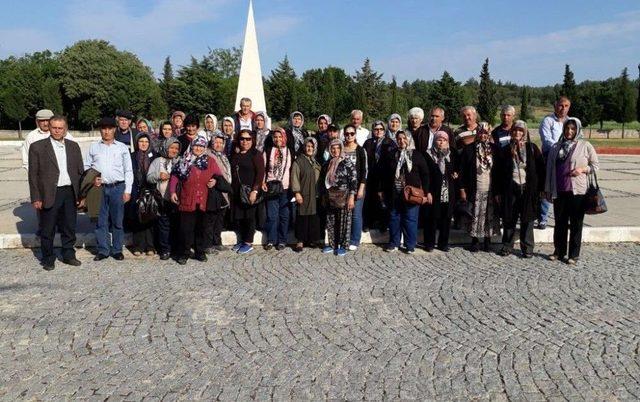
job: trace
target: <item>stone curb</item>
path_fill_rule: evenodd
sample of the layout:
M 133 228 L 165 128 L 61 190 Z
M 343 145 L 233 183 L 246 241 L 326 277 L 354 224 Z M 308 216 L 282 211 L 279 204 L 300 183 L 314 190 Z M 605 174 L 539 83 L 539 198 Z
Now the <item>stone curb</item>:
M 583 227 L 583 243 L 607 243 L 640 242 L 640 227 Z M 0 234 L 0 249 L 36 248 L 40 246 L 39 238 L 34 234 Z M 361 244 L 385 244 L 388 238 L 388 234 L 373 230 L 362 234 Z M 537 244 L 553 243 L 553 228 L 550 227 L 544 230 L 535 230 L 535 240 Z M 90 247 L 95 246 L 95 238 L 93 233 L 77 233 L 76 247 Z M 470 242 L 470 238 L 464 231 L 451 231 L 450 244 L 464 244 Z M 224 245 L 235 245 L 237 235 L 233 232 L 227 231 L 222 233 L 222 241 Z M 263 233 L 258 231 L 254 238 L 254 244 L 263 244 Z M 61 238 L 56 234 L 55 245 L 59 247 Z M 124 238 L 127 245 L 131 243 L 130 234 Z M 289 243 L 292 244 L 296 241 L 290 233 Z M 500 242 L 501 237 L 497 236 L 492 240 L 496 243 Z M 419 232 L 419 242 L 423 236 Z

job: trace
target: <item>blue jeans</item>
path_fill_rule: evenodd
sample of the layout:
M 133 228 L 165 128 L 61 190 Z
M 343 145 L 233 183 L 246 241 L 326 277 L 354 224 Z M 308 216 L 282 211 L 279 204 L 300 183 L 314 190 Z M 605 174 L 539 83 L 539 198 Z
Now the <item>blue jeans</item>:
M 540 202 L 540 215 L 538 219 L 538 223 L 547 225 L 549 213 L 553 204 L 551 202 L 547 201 L 545 197 L 542 197 L 541 201 Z M 549 153 L 549 150 L 545 150 L 547 151 L 543 151 L 543 156 L 545 161 L 546 161 Z
M 400 247 L 401 235 L 404 235 L 404 245 L 409 250 L 415 250 L 417 238 L 419 207 L 418 205 L 411 205 L 399 200 L 398 200 L 395 205 L 390 211 L 389 234 L 390 237 L 389 246 L 396 247 Z
M 124 238 L 123 222 L 124 214 L 124 205 L 123 196 L 126 184 L 122 183 L 115 186 L 102 185 L 103 191 L 102 200 L 99 213 L 97 225 L 95 231 L 95 235 L 97 243 L 98 253 L 109 257 L 111 250 L 114 254 L 122 253 Z M 112 246 L 110 245 L 109 236 L 110 230 L 112 234 Z
M 267 217 L 266 221 L 267 243 L 274 244 L 287 244 L 288 236 L 288 231 L 290 208 L 290 197 L 287 190 L 285 192 L 276 198 L 267 200 Z
M 363 214 L 364 196 L 363 198 L 355 201 L 355 206 L 353 210 L 352 219 L 351 235 L 350 244 L 355 246 L 359 246 L 361 241 L 363 225 Z

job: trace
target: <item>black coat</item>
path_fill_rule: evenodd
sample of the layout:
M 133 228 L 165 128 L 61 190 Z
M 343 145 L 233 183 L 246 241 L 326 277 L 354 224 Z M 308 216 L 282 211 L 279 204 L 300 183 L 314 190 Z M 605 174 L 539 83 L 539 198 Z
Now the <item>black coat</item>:
M 403 196 L 396 193 L 395 188 L 395 173 L 398 162 L 396 158 L 396 152 L 389 152 L 383 163 L 383 173 L 381 178 L 379 190 L 383 193 L 385 201 L 389 207 L 394 207 L 397 202 L 401 200 Z M 405 185 L 422 188 L 425 194 L 430 193 L 430 177 L 427 162 L 422 154 L 415 149 L 411 156 L 412 164 L 412 168 L 411 172 L 405 174 Z
M 447 176 L 448 182 L 448 193 L 449 201 L 446 207 L 448 211 L 448 215 L 452 216 L 457 196 L 458 179 L 453 177 L 457 172 L 456 155 L 454 150 L 450 150 L 450 161 L 445 163 L 445 175 L 442 174 L 438 165 L 431 156 L 427 155 L 425 158 L 428 165 L 430 177 L 430 192 L 433 198 L 433 205 L 438 204 L 442 193 L 442 187 L 443 177 Z
M 58 179 L 60 174 L 57 161 L 51 140 L 48 138 L 34 142 L 29 149 L 29 164 L 28 177 L 31 201 L 43 201 L 43 208 L 51 208 L 55 201 L 56 196 Z M 67 163 L 67 172 L 70 178 L 76 200 L 79 198 L 79 189 L 81 178 L 84 172 L 84 167 L 80 147 L 76 142 L 69 140 L 64 140 Z
M 522 219 L 528 222 L 532 222 L 538 217 L 540 201 L 540 194 L 544 189 L 546 169 L 542 153 L 534 143 L 526 142 L 526 182 L 523 192 L 523 204 Z M 499 151 L 497 159 L 497 165 L 495 170 L 498 174 L 494 183 L 494 195 L 501 195 L 501 201 L 500 205 L 503 218 L 508 221 L 514 214 L 520 211 L 513 211 L 513 190 L 516 185 L 513 180 L 512 175 L 514 164 L 510 146 L 506 146 Z
M 459 178 L 460 188 L 465 190 L 467 197 L 467 201 L 471 203 L 475 202 L 477 189 L 477 178 L 476 155 L 476 148 L 475 144 L 470 144 L 461 149 L 459 164 Z M 495 191 L 494 187 L 497 181 L 498 170 L 496 167 L 498 157 L 498 148 L 493 144 L 491 144 L 492 149 L 493 161 L 491 172 L 491 192 L 495 195 Z
M 226 180 L 223 176 L 217 175 L 212 176 L 216 181 L 216 185 L 208 190 L 207 207 L 207 211 L 217 211 L 221 210 L 230 206 L 230 202 L 225 199 L 224 194 L 228 194 L 229 201 L 231 198 L 232 188 L 231 183 Z

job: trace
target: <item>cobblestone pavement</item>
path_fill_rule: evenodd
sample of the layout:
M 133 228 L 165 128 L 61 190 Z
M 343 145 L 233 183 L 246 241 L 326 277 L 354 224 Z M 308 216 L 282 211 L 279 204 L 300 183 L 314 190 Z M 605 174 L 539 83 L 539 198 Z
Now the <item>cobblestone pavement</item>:
M 487 253 L 471 254 L 457 247 L 450 253 L 387 254 L 371 245 L 340 259 L 311 249 L 298 256 L 289 249 L 280 253 L 259 251 L 247 258 L 227 253 L 206 264 L 190 261 L 186 267 L 153 259 L 91 263 L 87 251 L 78 252 L 85 264 L 81 269 L 61 266 L 51 273 L 41 270 L 29 250 L 2 251 L 0 260 L 0 400 L 77 398 L 121 400 L 164 399 L 278 400 L 361 399 L 623 400 L 640 398 L 640 245 L 634 244 L 584 246 L 582 261 L 574 268 L 538 257 L 526 261 L 514 256 L 503 258 Z

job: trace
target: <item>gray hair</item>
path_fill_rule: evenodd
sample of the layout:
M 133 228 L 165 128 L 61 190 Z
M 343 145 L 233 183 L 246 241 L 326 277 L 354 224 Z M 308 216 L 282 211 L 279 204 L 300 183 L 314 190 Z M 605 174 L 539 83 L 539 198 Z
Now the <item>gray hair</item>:
M 501 108 L 501 113 L 510 114 L 515 115 L 516 111 L 514 107 L 511 105 L 503 105 Z
M 430 113 L 434 113 L 433 112 L 438 110 L 442 112 L 443 118 L 445 115 L 445 111 L 443 107 L 437 106 L 431 109 Z
M 460 110 L 460 114 L 464 114 L 467 111 L 472 111 L 477 117 L 477 111 L 475 107 L 473 106 L 468 105 L 463 107 Z
M 242 104 L 243 102 L 247 102 L 252 103 L 252 100 L 251 99 L 247 97 L 243 97 L 242 99 L 241 97 L 240 104 Z
M 424 111 L 422 108 L 416 107 L 414 107 L 410 109 L 408 113 L 409 118 L 413 117 L 417 117 L 421 119 L 424 119 Z
M 68 122 L 66 117 L 62 115 L 53 115 L 49 120 L 50 123 L 54 121 L 61 121 L 63 122 L 65 127 L 66 127 L 68 126 Z
M 350 114 L 351 117 L 356 117 L 354 116 L 358 115 L 362 118 L 363 117 L 363 113 L 362 110 L 356 109 L 354 110 L 352 110 Z

